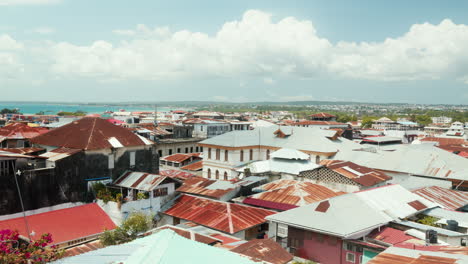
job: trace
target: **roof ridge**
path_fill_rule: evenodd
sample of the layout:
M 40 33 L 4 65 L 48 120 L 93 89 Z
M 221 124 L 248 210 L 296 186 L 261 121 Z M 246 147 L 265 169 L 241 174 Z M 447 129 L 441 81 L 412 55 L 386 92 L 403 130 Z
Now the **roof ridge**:
M 97 118 L 94 118 L 93 123 L 93 125 L 90 131 L 90 136 L 89 134 L 88 142 L 85 148 L 85 150 L 87 150 L 93 136 L 95 128 Z

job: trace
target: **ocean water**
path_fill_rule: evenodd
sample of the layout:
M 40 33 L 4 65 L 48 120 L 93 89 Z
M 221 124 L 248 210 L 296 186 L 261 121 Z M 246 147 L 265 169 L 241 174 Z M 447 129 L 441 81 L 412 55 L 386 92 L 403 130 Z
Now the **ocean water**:
M 154 107 L 144 106 L 139 107 L 134 105 L 133 106 L 97 105 L 73 104 L 45 104 L 23 103 L 4 103 L 0 102 L 0 109 L 8 108 L 13 109 L 18 108 L 21 113 L 26 114 L 34 114 L 38 113 L 42 111 L 46 114 L 55 114 L 62 111 L 71 112 L 79 111 L 83 111 L 89 114 L 96 113 L 101 114 L 107 111 L 111 111 L 116 112 L 122 109 L 126 111 L 155 111 Z M 159 112 L 164 112 L 172 110 L 179 110 L 166 107 L 158 107 L 157 110 Z

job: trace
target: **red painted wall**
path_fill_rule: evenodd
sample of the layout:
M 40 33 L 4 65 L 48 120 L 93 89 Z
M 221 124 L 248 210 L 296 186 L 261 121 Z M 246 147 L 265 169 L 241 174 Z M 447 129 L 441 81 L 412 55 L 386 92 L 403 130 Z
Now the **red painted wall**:
M 308 232 L 303 242 L 301 247 L 296 251 L 296 255 L 300 257 L 312 260 L 318 262 L 322 264 L 339 264 L 341 260 L 342 242 L 340 239 L 316 233 Z

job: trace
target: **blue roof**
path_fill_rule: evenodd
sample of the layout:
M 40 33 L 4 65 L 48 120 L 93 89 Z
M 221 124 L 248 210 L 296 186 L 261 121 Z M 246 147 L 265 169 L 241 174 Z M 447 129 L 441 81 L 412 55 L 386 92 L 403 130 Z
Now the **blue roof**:
M 82 263 L 91 264 L 115 264 L 119 263 L 126 264 L 173 264 L 171 263 L 184 264 L 200 263 L 209 264 L 217 264 L 221 263 L 226 264 L 256 264 L 247 258 L 222 248 L 213 247 L 205 244 L 190 240 L 178 235 L 173 230 L 165 229 L 155 234 L 121 245 L 111 246 L 79 255 L 58 260 L 52 263 L 59 264 L 78 264 Z

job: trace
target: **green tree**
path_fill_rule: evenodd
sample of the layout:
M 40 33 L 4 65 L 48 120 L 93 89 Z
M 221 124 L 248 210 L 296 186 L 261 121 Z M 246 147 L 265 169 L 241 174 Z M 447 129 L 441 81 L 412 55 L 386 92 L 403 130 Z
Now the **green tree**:
M 148 230 L 153 227 L 151 218 L 143 213 L 137 212 L 131 214 L 121 225 L 121 226 L 113 230 L 106 230 L 100 237 L 101 243 L 105 246 L 122 244 L 123 243 L 129 242 L 137 238 L 138 235 Z
M 5 108 L 1 110 L 0 113 L 0 114 L 4 115 L 5 114 L 19 114 L 19 113 L 18 109 L 11 109 Z
M 432 123 L 432 120 L 430 116 L 426 115 L 418 115 L 415 117 L 415 121 L 420 124 L 425 126 Z
M 374 118 L 373 117 L 369 117 L 367 116 L 362 119 L 362 128 L 371 128 L 373 123 Z

